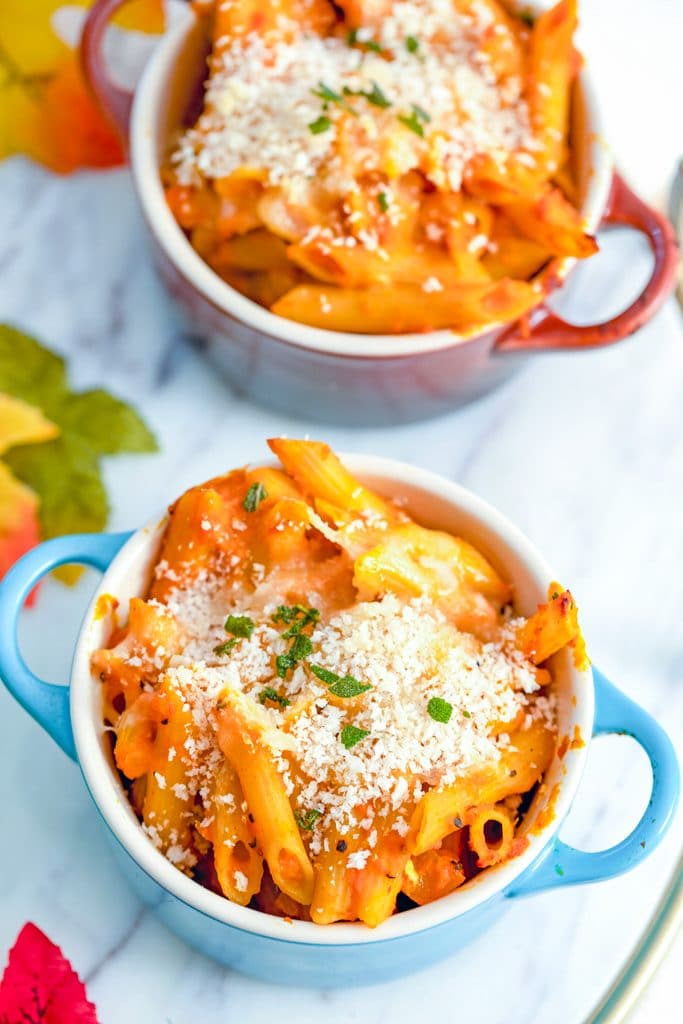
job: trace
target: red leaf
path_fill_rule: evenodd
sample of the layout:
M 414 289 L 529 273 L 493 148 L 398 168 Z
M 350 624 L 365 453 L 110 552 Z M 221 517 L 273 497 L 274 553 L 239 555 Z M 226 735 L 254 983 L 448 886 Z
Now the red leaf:
M 87 1000 L 85 987 L 59 949 L 33 923 L 27 923 L 22 929 L 12 950 L 0 986 L 0 1024 L 98 1024 L 95 1007 Z

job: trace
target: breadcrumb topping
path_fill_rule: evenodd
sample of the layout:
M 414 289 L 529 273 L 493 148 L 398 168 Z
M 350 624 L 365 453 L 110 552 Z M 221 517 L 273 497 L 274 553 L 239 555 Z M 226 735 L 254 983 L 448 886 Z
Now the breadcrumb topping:
M 535 669 L 515 646 L 514 635 L 520 620 L 506 619 L 488 643 L 458 629 L 423 597 L 406 602 L 391 594 L 377 601 L 363 602 L 320 621 L 310 631 L 311 652 L 281 678 L 277 672 L 277 658 L 286 652 L 291 641 L 282 637 L 283 624 L 272 621 L 278 606 L 261 602 L 259 588 L 239 606 L 232 590 L 204 577 L 194 585 L 172 591 L 167 606 L 183 629 L 187 641 L 164 672 L 164 686 L 175 690 L 192 713 L 193 731 L 177 753 L 186 767 L 187 783 L 173 788 L 179 797 L 199 796 L 209 810 L 212 780 L 223 759 L 216 739 L 216 706 L 226 691 L 259 730 L 271 752 L 294 806 L 303 813 L 315 810 L 342 835 L 362 828 L 371 849 L 376 816 L 391 814 L 394 830 L 403 836 L 408 828 L 406 817 L 427 786 L 448 785 L 475 766 L 497 761 L 511 742 L 505 723 L 526 728 L 539 719 L 552 729 L 555 719 L 555 698 L 541 693 Z M 255 627 L 222 656 L 214 652 L 226 636 L 223 624 L 228 615 L 251 616 Z M 347 698 L 333 694 L 329 679 L 350 679 L 363 690 Z M 322 834 L 315 828 L 307 838 L 313 855 L 322 849 Z M 350 853 L 349 866 L 361 866 L 363 850 Z M 435 716 L 434 708 L 450 710 Z
M 354 158 L 364 171 L 374 171 L 385 155 L 385 143 L 391 138 L 391 161 L 399 175 L 418 165 L 437 187 L 459 190 L 466 165 L 475 154 L 487 154 L 500 162 L 513 150 L 524 150 L 532 162 L 534 143 L 521 78 L 495 70 L 481 41 L 492 28 L 492 13 L 482 4 L 461 12 L 450 0 L 405 0 L 395 3 L 377 29 L 359 28 L 351 40 L 338 34 L 322 37 L 282 17 L 274 31 L 237 36 L 213 54 L 204 110 L 195 126 L 181 135 L 170 159 L 182 184 L 225 177 L 242 167 L 265 169 L 268 184 L 283 186 L 293 199 L 314 178 L 331 192 L 344 193 L 355 186 L 338 153 L 341 119 L 348 121 L 354 137 Z M 512 38 L 504 38 L 499 45 L 513 46 Z

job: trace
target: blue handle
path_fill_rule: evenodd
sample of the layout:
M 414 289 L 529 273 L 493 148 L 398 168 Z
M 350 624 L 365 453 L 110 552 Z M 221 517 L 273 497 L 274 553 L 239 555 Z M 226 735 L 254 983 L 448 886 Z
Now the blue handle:
M 19 616 L 27 596 L 39 580 L 47 573 L 61 565 L 75 563 L 90 566 L 104 572 L 131 533 L 85 534 L 60 537 L 43 543 L 22 557 L 9 571 L 0 584 L 0 676 L 12 695 L 47 732 L 70 758 L 77 760 L 69 712 L 69 687 L 50 684 L 37 677 L 27 666 L 19 648 L 17 630 Z
M 680 769 L 674 748 L 666 733 L 651 715 L 627 697 L 594 668 L 593 673 L 595 687 L 596 709 L 593 735 L 614 734 L 629 735 L 642 746 L 649 758 L 652 770 L 652 788 L 649 802 L 639 822 L 625 839 L 604 851 L 596 852 L 580 851 L 556 838 L 550 849 L 534 867 L 520 879 L 520 884 L 512 887 L 506 895 L 517 896 L 554 888 L 604 880 L 626 872 L 648 857 L 665 835 L 673 819 L 680 793 Z

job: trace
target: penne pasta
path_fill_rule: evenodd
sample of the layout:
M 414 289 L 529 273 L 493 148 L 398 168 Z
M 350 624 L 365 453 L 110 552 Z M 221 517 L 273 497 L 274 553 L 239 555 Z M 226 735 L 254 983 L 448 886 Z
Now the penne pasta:
M 469 844 L 477 859 L 477 867 L 486 868 L 508 859 L 513 849 L 515 824 L 513 815 L 503 804 L 498 805 L 480 805 L 469 812 L 467 817 L 469 828 Z
M 515 319 L 537 304 L 540 298 L 538 291 L 530 284 L 505 278 L 499 282 L 464 284 L 451 288 L 438 287 L 432 292 L 413 285 L 397 285 L 375 286 L 360 290 L 320 285 L 301 285 L 286 294 L 273 305 L 273 312 L 286 318 L 334 330 L 355 333 L 396 334 L 410 332 L 423 332 L 448 328 L 467 330 L 488 322 Z
M 540 606 L 536 612 L 522 625 L 517 634 L 517 643 L 526 656 L 537 665 L 541 664 L 558 651 L 567 645 L 574 642 L 579 634 L 578 617 L 576 605 L 570 591 L 562 589 L 559 584 L 551 584 L 548 603 Z
M 479 803 L 497 803 L 514 794 L 527 792 L 541 780 L 555 753 L 556 735 L 541 722 L 533 722 L 528 729 L 515 732 L 510 736 L 510 746 L 496 763 L 488 765 L 483 769 L 463 777 L 448 787 L 428 790 L 416 809 L 411 825 L 415 832 L 414 854 L 420 854 L 436 846 L 445 837 L 465 823 L 468 809 Z
M 298 903 L 310 904 L 313 893 L 313 870 L 298 830 L 292 809 L 280 776 L 257 728 L 249 724 L 235 704 L 228 704 L 219 711 L 218 742 L 226 757 L 236 772 L 254 821 L 254 828 L 272 877 L 278 888 Z M 227 693 L 223 698 L 229 702 Z
M 223 894 L 233 902 L 245 907 L 260 889 L 263 875 L 263 860 L 258 848 L 255 830 L 244 807 L 244 795 L 235 770 L 227 760 L 216 772 L 211 803 L 212 809 L 208 823 L 201 832 L 212 844 L 215 870 Z

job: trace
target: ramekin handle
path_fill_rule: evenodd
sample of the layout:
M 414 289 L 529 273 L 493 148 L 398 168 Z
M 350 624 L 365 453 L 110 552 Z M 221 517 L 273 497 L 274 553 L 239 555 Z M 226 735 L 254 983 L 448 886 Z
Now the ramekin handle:
M 39 580 L 47 573 L 61 565 L 75 563 L 89 566 L 104 572 L 131 533 L 109 534 L 85 534 L 60 537 L 45 542 L 24 555 L 9 571 L 0 584 L 0 677 L 12 695 L 47 732 L 70 758 L 76 759 L 69 709 L 69 687 L 48 683 L 40 679 L 28 668 L 20 650 L 18 640 L 18 619 L 27 596 Z
M 631 736 L 642 746 L 649 758 L 652 771 L 652 787 L 649 802 L 639 822 L 627 837 L 614 846 L 599 852 L 580 851 L 557 839 L 538 864 L 507 892 L 508 896 L 520 896 L 557 887 L 600 881 L 625 873 L 649 856 L 663 838 L 673 819 L 680 793 L 680 769 L 674 748 L 667 734 L 651 715 L 627 697 L 597 670 L 593 669 L 596 699 L 596 714 L 593 735 L 615 734 Z
M 105 32 L 112 17 L 129 0 L 96 0 L 88 13 L 82 31 L 80 43 L 80 60 L 84 76 L 99 104 L 117 129 L 125 144 L 127 144 L 129 123 L 133 97 L 132 92 L 122 88 L 113 82 L 107 70 L 103 49 Z
M 677 273 L 678 249 L 674 232 L 666 217 L 646 204 L 628 187 L 621 176 L 615 172 L 607 208 L 601 226 L 621 225 L 631 227 L 643 233 L 647 237 L 654 256 L 654 266 L 649 280 L 639 295 L 623 312 L 603 323 L 580 326 L 571 324 L 541 306 L 541 316 L 532 324 L 517 322 L 506 330 L 497 341 L 494 351 L 503 353 L 584 349 L 603 346 L 620 341 L 632 334 L 650 320 L 673 289 Z

